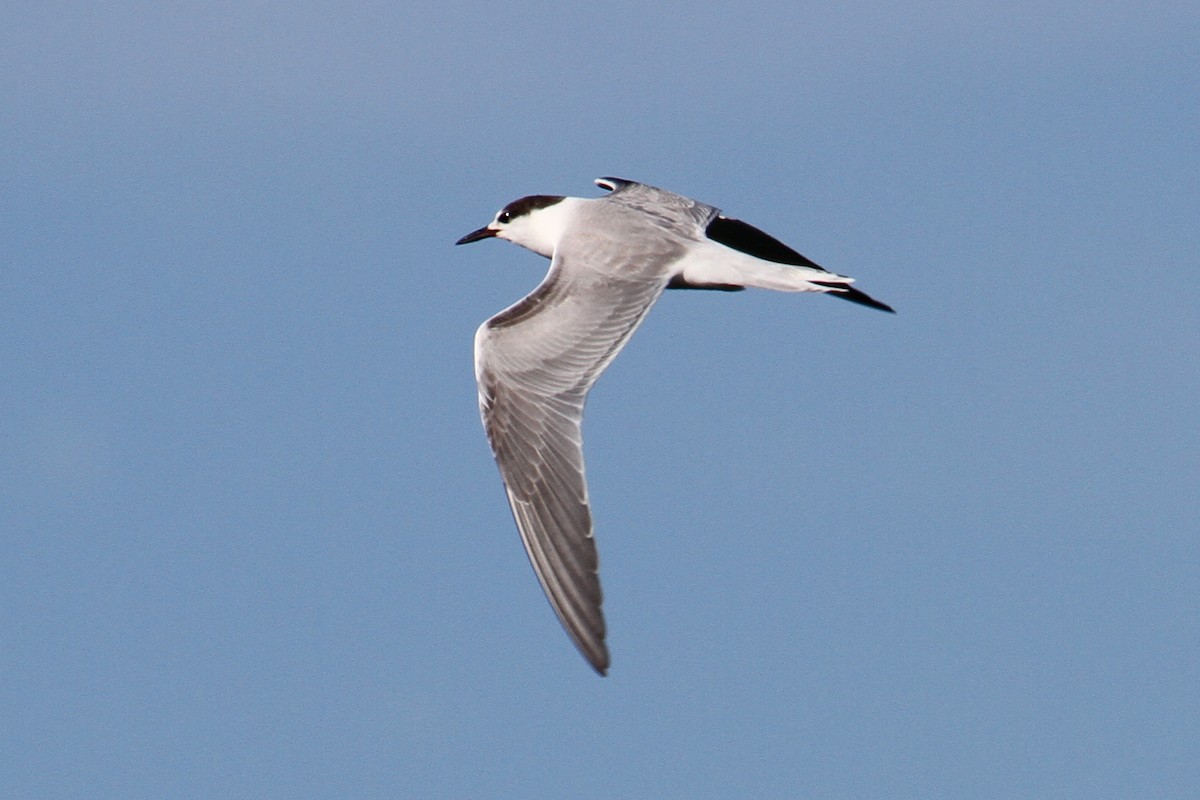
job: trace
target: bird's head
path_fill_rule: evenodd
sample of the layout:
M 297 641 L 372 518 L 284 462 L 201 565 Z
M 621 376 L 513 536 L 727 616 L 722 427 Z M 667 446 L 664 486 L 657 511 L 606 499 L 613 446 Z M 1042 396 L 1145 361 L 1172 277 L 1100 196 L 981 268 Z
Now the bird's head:
M 455 243 L 459 245 L 494 237 L 508 240 L 546 257 L 551 257 L 568 224 L 572 198 L 544 195 L 531 195 L 513 201 L 500 210 L 488 225 L 464 236 Z

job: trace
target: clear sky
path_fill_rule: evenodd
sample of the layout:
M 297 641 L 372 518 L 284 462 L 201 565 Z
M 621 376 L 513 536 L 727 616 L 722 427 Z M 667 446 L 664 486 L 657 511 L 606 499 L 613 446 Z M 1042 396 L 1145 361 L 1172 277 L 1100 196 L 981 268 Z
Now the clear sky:
M 0 33 L 0 784 L 10 798 L 1078 798 L 1194 798 L 1200 772 L 1200 10 L 1194 2 L 882 3 L 567 3 L 239 2 L 7 4 Z M 475 326 L 537 285 L 547 263 L 509 244 L 451 245 L 524 193 L 595 195 L 597 175 L 629 177 L 687 193 L 767 230 L 897 309 L 895 317 L 816 295 L 669 293 L 593 393 L 584 430 L 614 663 L 609 678 L 595 676 L 562 633 L 525 559 L 478 419 L 470 351 Z

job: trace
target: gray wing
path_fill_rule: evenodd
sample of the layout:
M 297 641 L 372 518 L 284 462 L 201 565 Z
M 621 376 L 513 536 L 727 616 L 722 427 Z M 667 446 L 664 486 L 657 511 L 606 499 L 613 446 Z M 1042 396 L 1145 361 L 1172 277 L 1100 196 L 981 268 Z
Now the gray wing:
M 549 601 L 577 647 L 597 671 L 604 674 L 609 666 L 598 564 L 585 478 L 581 426 L 587 392 L 633 333 L 664 288 L 664 280 L 618 280 L 564 270 L 557 256 L 545 280 L 527 297 L 485 323 L 476 334 L 475 361 L 482 417 L 527 554 Z
M 703 236 L 703 229 L 720 214 L 720 209 L 685 196 L 643 183 L 614 177 L 605 177 L 594 180 L 597 186 L 612 192 L 606 199 L 611 202 L 625 205 L 652 219 L 656 219 L 672 228 L 678 234 L 684 233 L 677 227 L 680 222 L 692 226 L 691 235 L 698 238 Z

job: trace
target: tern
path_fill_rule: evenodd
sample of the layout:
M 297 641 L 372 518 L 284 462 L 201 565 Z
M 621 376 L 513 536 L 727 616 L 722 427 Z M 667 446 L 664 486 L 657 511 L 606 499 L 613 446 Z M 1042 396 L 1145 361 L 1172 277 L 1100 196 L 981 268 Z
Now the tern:
M 610 194 L 590 199 L 549 195 L 528 195 L 504 206 L 489 224 L 458 239 L 459 245 L 494 237 L 512 242 L 551 260 L 548 273 L 532 293 L 485 322 L 474 336 L 474 359 L 481 416 L 524 547 L 547 598 L 576 647 L 599 674 L 606 675 L 610 662 L 582 446 L 581 426 L 588 391 L 628 341 L 665 289 L 740 290 L 748 287 L 795 292 L 819 292 L 891 313 L 893 309 L 851 286 L 853 279 L 830 272 L 759 229 L 723 214 L 720 209 L 656 187 L 607 176 L 594 182 Z

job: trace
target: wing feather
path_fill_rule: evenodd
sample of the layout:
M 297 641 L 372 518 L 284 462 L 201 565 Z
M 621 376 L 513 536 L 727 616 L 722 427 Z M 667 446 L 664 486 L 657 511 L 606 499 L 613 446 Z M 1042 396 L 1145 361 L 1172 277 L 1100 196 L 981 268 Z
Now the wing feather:
M 628 340 L 663 290 L 666 279 L 601 277 L 581 269 L 563 270 L 562 258 L 556 257 L 545 280 L 527 297 L 485 323 L 476 335 L 476 367 L 482 419 L 505 485 L 512 512 L 534 570 L 558 618 L 580 651 L 602 675 L 609 666 L 596 550 L 583 461 L 581 426 L 587 391 Z

